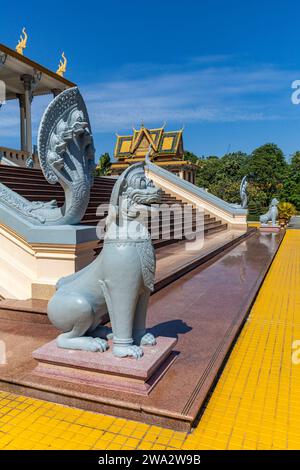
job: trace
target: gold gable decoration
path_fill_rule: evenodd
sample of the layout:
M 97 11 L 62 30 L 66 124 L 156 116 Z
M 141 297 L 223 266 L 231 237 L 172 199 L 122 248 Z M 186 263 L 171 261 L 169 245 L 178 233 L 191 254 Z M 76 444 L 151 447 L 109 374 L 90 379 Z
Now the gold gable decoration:
M 136 158 L 140 159 L 146 156 L 150 144 L 153 150 L 152 156 L 156 159 L 163 156 L 165 159 L 182 160 L 183 158 L 182 130 L 176 131 L 165 131 L 165 126 L 154 129 L 148 129 L 142 125 L 139 130 L 133 129 L 133 135 L 121 136 L 117 135 L 117 140 L 114 155 L 115 159 L 123 161 L 129 158 L 131 160 Z
M 56 72 L 56 74 L 62 77 L 63 77 L 66 71 L 67 64 L 67 60 L 65 56 L 64 52 L 62 52 L 62 58 L 60 60 L 58 68 Z
M 173 146 L 174 141 L 174 137 L 166 137 L 163 139 L 162 148 L 164 150 L 171 150 Z
M 121 147 L 120 152 L 122 153 L 126 153 L 130 152 L 131 144 L 132 144 L 131 140 L 123 140 L 122 144 L 121 142 Z
M 21 55 L 23 55 L 23 51 L 26 47 L 28 38 L 25 27 L 22 28 L 22 33 L 18 42 L 15 49 Z

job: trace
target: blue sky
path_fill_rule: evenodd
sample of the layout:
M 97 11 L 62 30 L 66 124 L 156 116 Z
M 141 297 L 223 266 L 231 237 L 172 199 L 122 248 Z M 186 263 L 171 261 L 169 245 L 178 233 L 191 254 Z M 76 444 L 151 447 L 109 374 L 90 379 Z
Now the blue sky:
M 62 51 L 64 51 L 69 61 L 66 77 L 78 84 L 87 102 L 98 155 L 106 150 L 112 154 L 115 141 L 115 132 L 126 133 L 143 121 L 147 127 L 161 126 L 165 120 L 169 130 L 185 126 L 184 139 L 186 149 L 201 155 L 221 155 L 228 151 L 242 150 L 250 153 L 255 147 L 267 142 L 276 142 L 287 156 L 300 148 L 300 107 L 291 103 L 291 82 L 300 78 L 300 34 L 299 21 L 300 5 L 293 1 L 261 1 L 244 2 L 232 0 L 199 1 L 193 0 L 112 1 L 102 0 L 85 2 L 67 1 L 54 4 L 34 0 L 26 3 L 16 0 L 2 5 L 1 42 L 14 49 L 21 30 L 25 25 L 29 36 L 25 55 L 55 71 Z M 2 106 L 0 113 L 0 145 L 18 146 L 18 110 L 14 102 Z M 35 134 L 42 113 L 49 98 L 35 98 L 33 105 Z

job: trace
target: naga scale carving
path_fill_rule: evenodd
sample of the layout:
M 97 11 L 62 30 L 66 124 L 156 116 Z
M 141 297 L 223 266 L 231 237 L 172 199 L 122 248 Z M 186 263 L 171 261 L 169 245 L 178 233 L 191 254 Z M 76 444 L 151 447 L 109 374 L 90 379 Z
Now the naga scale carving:
M 0 204 L 29 222 L 36 225 L 59 225 L 76 224 L 80 222 L 86 210 L 89 201 L 90 191 L 93 181 L 92 173 L 95 165 L 94 160 L 94 147 L 90 124 L 86 107 L 78 88 L 74 87 L 66 90 L 56 97 L 48 106 L 41 121 L 38 134 L 38 154 L 41 168 L 46 179 L 50 184 L 58 183 L 63 187 L 65 195 L 65 201 L 63 206 L 59 207 L 55 199 L 49 202 L 32 202 L 0 183 Z

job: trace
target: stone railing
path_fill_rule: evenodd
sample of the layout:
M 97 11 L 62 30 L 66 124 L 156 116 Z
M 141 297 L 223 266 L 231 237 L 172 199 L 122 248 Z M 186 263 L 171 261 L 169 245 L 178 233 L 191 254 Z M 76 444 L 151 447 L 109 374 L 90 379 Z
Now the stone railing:
M 148 170 L 148 177 L 150 178 L 165 191 L 170 193 L 174 196 L 199 208 L 222 220 L 234 228 L 247 229 L 247 210 L 240 208 L 221 199 L 208 192 L 204 189 L 200 188 L 189 182 L 180 178 L 172 173 L 150 162 L 147 164 Z
M 40 168 L 38 157 L 36 154 L 31 155 L 29 152 L 21 150 L 13 149 L 1 146 L 0 147 L 0 164 L 15 166 L 24 167 L 24 168 L 28 166 L 31 168 Z M 28 160 L 30 156 L 32 158 Z

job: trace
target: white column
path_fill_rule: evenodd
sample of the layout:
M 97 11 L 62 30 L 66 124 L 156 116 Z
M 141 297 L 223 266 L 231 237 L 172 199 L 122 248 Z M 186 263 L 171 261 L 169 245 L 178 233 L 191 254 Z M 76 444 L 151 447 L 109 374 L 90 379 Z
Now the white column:
M 1 51 L 0 52 L 0 71 L 3 67 L 4 68 L 7 57 L 7 54 L 6 54 Z M 1 95 L 2 93 L 3 91 L 3 94 L 5 94 L 5 88 L 4 89 L 4 90 L 1 90 Z M 4 98 L 3 101 L 5 101 L 5 96 L 0 96 L 0 98 Z M 1 108 L 3 103 L 0 100 L 0 108 Z M 4 88 L 5 86 L 4 84 Z
M 22 76 L 22 80 L 24 85 L 24 92 L 25 106 L 26 128 L 26 151 L 32 154 L 32 132 L 31 113 L 32 89 L 32 85 L 33 77 L 27 74 Z
M 20 94 L 18 95 L 20 114 L 20 144 L 21 150 L 25 151 L 26 149 L 26 133 L 25 114 L 25 98 L 24 94 Z

